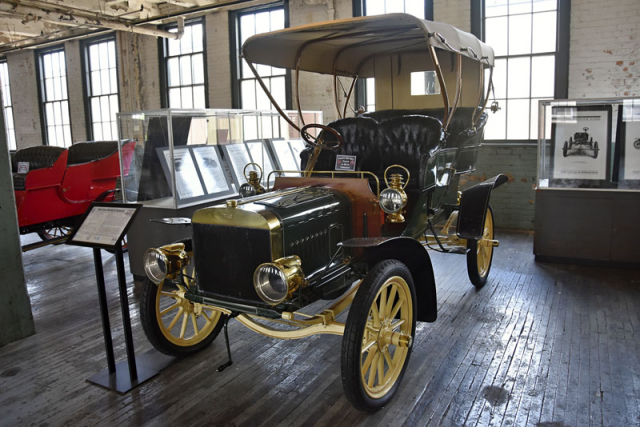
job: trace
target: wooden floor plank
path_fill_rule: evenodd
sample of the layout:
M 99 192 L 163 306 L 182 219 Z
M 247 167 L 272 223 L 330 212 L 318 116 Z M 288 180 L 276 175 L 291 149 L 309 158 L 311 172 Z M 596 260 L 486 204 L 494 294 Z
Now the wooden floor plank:
M 637 271 L 538 263 L 532 259 L 532 235 L 502 232 L 488 284 L 478 291 L 468 283 L 465 256 L 430 252 L 437 283 L 439 314 L 436 323 L 418 325 L 409 368 L 394 400 L 374 415 L 354 410 L 344 396 L 340 371 L 341 337 L 317 336 L 295 341 L 280 341 L 254 334 L 233 320 L 229 326 L 234 365 L 219 374 L 215 368 L 227 360 L 223 336 L 202 352 L 177 362 L 150 381 L 124 396 L 90 384 L 85 379 L 106 366 L 91 250 L 67 246 L 48 247 L 24 254 L 25 273 L 38 334 L 0 348 L 0 405 L 3 409 L 0 425 L 82 425 L 155 426 L 178 425 L 292 426 L 481 425 L 640 425 L 640 282 Z M 117 360 L 125 357 L 114 257 L 104 254 L 108 303 Z M 139 322 L 139 290 L 130 283 L 128 293 L 135 345 L 139 353 L 151 349 Z

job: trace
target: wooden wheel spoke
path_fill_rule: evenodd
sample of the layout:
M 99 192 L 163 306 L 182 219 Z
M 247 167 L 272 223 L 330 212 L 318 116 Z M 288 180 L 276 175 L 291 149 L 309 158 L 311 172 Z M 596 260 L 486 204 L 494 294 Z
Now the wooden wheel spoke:
M 183 339 L 186 331 L 188 318 L 188 314 L 186 313 L 183 314 L 183 319 L 180 333 L 179 338 Z
M 368 387 L 371 388 L 373 387 L 376 375 L 376 372 L 378 368 L 378 361 L 380 358 L 380 353 L 376 352 L 371 363 L 371 367 L 367 383 Z
M 389 371 L 392 371 L 395 367 L 388 348 L 385 348 L 384 353 L 383 351 L 384 358 L 386 362 L 389 367 Z
M 172 321 L 166 329 L 166 330 L 170 332 L 175 326 L 182 315 L 183 313 L 183 309 L 181 306 L 178 312 Z
M 400 326 L 405 323 L 405 321 L 404 319 L 400 319 L 393 323 L 392 322 L 391 329 L 395 331 L 395 329 L 399 327 Z
M 384 360 L 384 356 L 380 355 L 379 354 L 378 361 L 378 367 L 377 371 L 378 381 L 378 386 L 380 386 L 385 383 L 384 382 L 384 365 L 385 361 Z
M 161 290 L 160 295 L 170 297 L 175 299 L 179 297 L 173 292 L 162 291 Z
M 391 311 L 389 317 L 390 318 L 392 319 L 395 318 L 400 309 L 404 303 L 405 300 L 403 296 L 400 296 L 399 300 L 398 301 Z
M 363 345 L 361 353 L 363 354 L 371 349 L 377 342 L 376 340 L 372 340 Z
M 197 320 L 195 314 L 196 313 L 190 313 L 190 317 L 193 324 L 194 335 L 196 338 L 199 334 L 199 332 L 197 324 Z
M 370 314 L 371 319 L 372 317 L 374 327 L 379 328 L 380 326 L 380 319 L 378 307 L 375 300 L 374 301 L 371 307 Z
M 386 303 L 386 310 L 384 314 L 385 318 L 389 318 L 391 313 L 393 304 L 396 297 L 397 291 L 397 287 L 395 284 L 392 288 Z
M 377 351 L 378 350 L 374 348 L 373 350 L 369 352 L 369 353 L 365 359 L 364 363 L 362 365 L 362 375 L 364 376 L 371 365 L 374 357 Z
M 179 303 L 176 302 L 176 303 L 164 309 L 159 313 L 162 315 L 163 315 L 167 313 L 180 307 Z
M 386 312 L 387 294 L 387 288 L 385 287 L 381 289 L 380 294 L 379 319 L 382 320 L 385 318 L 384 316 Z

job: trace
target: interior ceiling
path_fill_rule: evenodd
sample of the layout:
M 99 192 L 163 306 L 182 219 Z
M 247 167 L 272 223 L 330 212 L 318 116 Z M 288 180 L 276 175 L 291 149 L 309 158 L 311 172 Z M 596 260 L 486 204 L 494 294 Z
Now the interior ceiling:
M 116 30 L 163 36 L 164 31 L 157 31 L 155 26 L 162 22 L 161 18 L 191 10 L 195 11 L 208 6 L 236 3 L 228 0 L 40 0 L 0 0 L 0 51 L 4 51 L 28 47 L 47 42 L 101 30 Z M 159 21 L 151 23 L 155 18 Z

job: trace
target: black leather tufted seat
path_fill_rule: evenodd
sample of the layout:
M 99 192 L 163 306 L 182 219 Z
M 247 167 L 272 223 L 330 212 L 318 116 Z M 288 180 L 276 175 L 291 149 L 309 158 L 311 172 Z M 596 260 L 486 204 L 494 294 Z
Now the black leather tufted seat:
M 52 167 L 54 164 L 65 150 L 65 148 L 52 146 L 37 146 L 33 147 L 29 147 L 18 150 L 12 156 L 11 160 L 14 190 L 21 191 L 25 190 L 26 174 L 21 174 L 17 173 L 18 169 L 18 163 L 23 162 L 29 163 L 29 171 L 34 170 Z
M 474 108 L 470 107 L 457 108 L 447 131 L 450 135 L 448 140 L 447 147 L 457 147 L 473 145 L 480 143 L 479 138 L 469 139 L 472 137 L 482 133 L 478 131 L 484 128 L 488 116 L 486 112 L 481 113 L 477 123 L 475 132 L 471 130 Z M 418 115 L 432 117 L 442 121 L 444 117 L 444 109 L 417 109 L 415 110 L 385 110 L 367 113 L 365 113 L 360 117 L 367 117 L 372 118 L 379 122 L 383 122 L 390 119 L 403 116 Z
M 88 141 L 90 142 L 81 142 L 74 144 L 69 148 L 69 152 L 67 164 L 70 166 L 89 162 L 105 158 L 117 152 L 118 148 L 118 143 L 115 141 L 98 141 L 94 142 Z
M 371 170 L 377 175 L 383 177 L 385 169 L 391 165 L 398 164 L 407 168 L 411 174 L 409 186 L 413 188 L 419 188 L 418 183 L 424 182 L 423 174 L 426 170 L 427 160 L 439 149 L 443 134 L 441 122 L 436 118 L 414 115 L 393 118 L 380 123 L 379 128 L 381 133 L 380 148 L 381 161 L 376 169 Z
M 419 188 L 419 182 L 424 182 L 421 170 L 426 169 L 426 162 L 440 146 L 443 134 L 441 122 L 433 117 L 415 116 L 407 116 L 395 117 L 380 123 L 369 117 L 346 118 L 335 121 L 327 125 L 340 132 L 346 142 L 336 150 L 323 150 L 314 168 L 318 171 L 335 169 L 336 154 L 356 155 L 356 170 L 371 171 L 382 179 L 386 168 L 394 164 L 400 164 L 408 168 L 412 176 L 409 185 L 413 188 Z M 304 170 L 312 150 L 308 148 L 301 153 L 301 165 Z
M 356 117 L 354 118 L 346 118 L 337 120 L 328 124 L 328 126 L 336 130 L 343 136 L 344 142 L 337 150 L 323 150 L 320 155 L 315 165 L 314 169 L 320 171 L 335 170 L 336 155 L 349 155 L 356 156 L 356 170 L 360 170 L 369 171 L 379 163 L 379 134 L 378 123 L 370 118 Z M 313 149 L 305 149 L 301 154 L 301 166 L 303 170 Z M 324 137 L 331 141 L 335 138 L 332 135 L 325 132 Z

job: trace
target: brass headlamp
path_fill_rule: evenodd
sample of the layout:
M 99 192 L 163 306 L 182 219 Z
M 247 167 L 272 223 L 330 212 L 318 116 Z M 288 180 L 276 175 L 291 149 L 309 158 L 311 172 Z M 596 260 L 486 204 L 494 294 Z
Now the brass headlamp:
M 240 187 L 240 195 L 243 197 L 248 197 L 253 196 L 257 194 L 262 194 L 266 192 L 266 189 L 261 185 L 261 181 L 263 176 L 263 172 L 261 167 L 255 163 L 248 163 L 243 170 L 243 174 L 247 182 Z M 257 171 L 253 170 L 249 171 L 249 175 L 247 177 L 247 168 L 252 165 L 257 167 L 260 173 L 259 176 Z
M 160 284 L 166 279 L 174 279 L 181 270 L 188 265 L 190 259 L 185 249 L 184 243 L 175 243 L 157 248 L 148 249 L 144 255 L 143 261 L 145 272 L 150 280 L 156 284 Z
M 404 190 L 408 184 L 410 177 L 409 171 L 404 167 L 400 165 L 390 165 L 385 171 L 384 178 L 388 188 L 384 190 L 380 193 L 380 207 L 387 215 L 386 220 L 391 223 L 403 223 L 405 219 L 401 212 L 406 205 L 408 200 L 408 196 Z M 388 171 L 393 168 L 399 168 L 404 170 L 407 174 L 406 183 L 403 182 L 403 176 L 400 174 L 390 174 L 390 183 L 387 177 Z
M 268 304 L 275 306 L 290 298 L 295 291 L 300 287 L 306 285 L 306 279 L 301 267 L 301 259 L 294 255 L 279 259 L 273 262 L 262 264 L 255 270 L 253 280 L 255 290 L 259 297 Z

